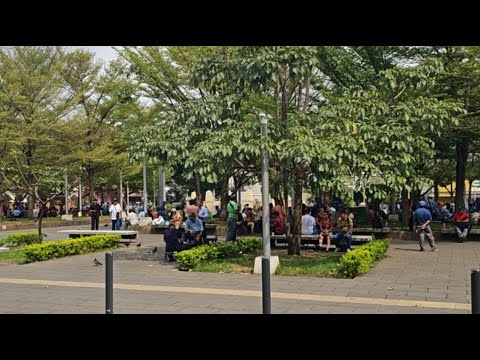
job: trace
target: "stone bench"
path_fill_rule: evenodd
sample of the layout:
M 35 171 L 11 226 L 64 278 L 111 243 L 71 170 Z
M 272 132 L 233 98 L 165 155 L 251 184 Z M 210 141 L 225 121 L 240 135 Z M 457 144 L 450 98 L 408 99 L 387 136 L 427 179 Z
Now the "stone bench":
M 442 228 L 441 233 L 446 234 L 456 234 L 456 227 L 451 227 L 449 228 L 443 229 Z M 469 234 L 480 234 L 480 228 L 476 227 L 470 229 Z
M 166 229 L 168 228 L 168 225 L 151 225 L 151 230 L 149 231 L 153 234 L 164 234 Z M 216 231 L 217 225 L 215 224 L 207 224 L 206 223 L 205 228 L 207 235 L 216 235 Z M 179 229 L 182 233 L 184 230 L 184 226 L 180 225 L 178 231 Z
M 101 235 L 120 235 L 122 239 L 121 244 L 126 242 L 131 243 L 134 238 L 135 240 L 138 236 L 138 232 L 129 230 L 120 230 L 116 231 L 112 230 L 62 230 L 58 233 L 67 233 L 69 236 L 69 238 L 77 238 L 86 236 Z
M 373 240 L 373 235 L 352 235 L 352 245 L 360 245 L 364 244 Z M 319 235 L 301 235 L 301 245 L 306 246 L 310 244 L 319 245 Z M 272 235 L 270 238 L 272 247 L 276 247 L 277 244 L 287 244 L 286 237 L 285 235 Z M 324 239 L 323 244 L 327 245 L 326 239 Z M 336 246 L 332 242 L 331 246 Z

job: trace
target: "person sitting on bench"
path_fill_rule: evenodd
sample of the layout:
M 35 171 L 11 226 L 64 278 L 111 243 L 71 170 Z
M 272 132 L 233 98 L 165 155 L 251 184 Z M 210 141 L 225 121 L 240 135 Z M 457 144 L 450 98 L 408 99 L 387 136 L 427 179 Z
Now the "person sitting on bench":
M 328 252 L 330 247 L 331 241 L 332 222 L 331 220 L 325 212 L 321 212 L 320 231 L 319 241 L 319 245 L 320 249 L 322 246 L 323 240 L 326 236 L 327 242 L 327 246 L 326 251 Z
M 458 236 L 459 242 L 463 242 L 466 241 L 466 238 L 468 234 L 470 226 L 470 219 L 469 221 L 470 215 L 466 212 L 464 207 L 461 207 L 454 215 L 452 220 L 456 222 L 456 231 Z
M 185 227 L 185 231 L 183 235 L 184 242 L 190 243 L 194 246 L 201 245 L 202 243 L 202 234 L 204 230 L 203 226 L 202 221 L 197 218 L 194 212 L 189 214 L 189 218 L 186 222 Z
M 179 231 L 175 228 L 175 224 L 172 222 L 165 231 L 164 236 L 164 240 L 166 244 L 166 257 L 168 257 L 168 261 L 174 261 L 175 259 L 173 255 L 173 252 L 177 251 L 181 251 L 181 244 L 179 240 L 180 236 L 179 235 Z
M 351 250 L 352 236 L 353 226 L 353 222 L 351 218 L 350 219 L 344 211 L 340 216 L 337 223 L 337 227 L 338 231 L 334 237 L 333 242 L 336 246 L 335 251 L 345 251 L 349 252 Z

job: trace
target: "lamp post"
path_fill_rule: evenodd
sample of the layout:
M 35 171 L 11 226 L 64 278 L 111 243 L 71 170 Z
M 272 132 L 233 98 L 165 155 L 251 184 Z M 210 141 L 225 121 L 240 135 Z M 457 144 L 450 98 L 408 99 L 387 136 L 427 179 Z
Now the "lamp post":
M 271 299 L 270 276 L 270 258 L 271 254 L 270 243 L 270 225 L 269 202 L 269 161 L 266 143 L 268 132 L 267 126 L 268 124 L 268 120 L 265 116 L 260 119 L 261 125 L 261 137 L 262 159 L 262 233 L 263 245 L 262 268 L 262 294 L 263 314 L 271 314 Z
M 144 210 L 145 218 L 147 215 L 148 198 L 147 193 L 147 173 L 146 158 L 144 159 L 143 170 L 143 190 L 144 206 Z

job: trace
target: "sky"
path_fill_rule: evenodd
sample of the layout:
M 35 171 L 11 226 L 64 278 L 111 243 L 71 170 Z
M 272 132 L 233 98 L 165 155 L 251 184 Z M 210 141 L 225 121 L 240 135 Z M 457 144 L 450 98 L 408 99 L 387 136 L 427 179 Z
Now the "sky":
M 117 53 L 116 52 L 112 47 L 108 46 L 77 46 L 71 48 L 79 48 L 88 50 L 96 54 L 96 58 L 103 60 L 107 62 L 117 57 Z

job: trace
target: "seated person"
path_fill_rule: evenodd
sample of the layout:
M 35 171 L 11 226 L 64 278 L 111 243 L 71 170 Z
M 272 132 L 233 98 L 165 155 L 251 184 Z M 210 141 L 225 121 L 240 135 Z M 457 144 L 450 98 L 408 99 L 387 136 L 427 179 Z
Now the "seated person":
M 12 212 L 12 217 L 15 218 L 20 218 L 22 214 L 20 210 L 19 211 L 18 207 L 15 207 L 13 211 Z
M 243 215 L 244 214 L 239 212 L 237 215 L 236 228 L 236 233 L 239 237 L 240 236 L 246 235 L 246 229 Z
M 164 240 L 166 244 L 166 250 L 165 250 L 168 256 L 168 260 L 170 261 L 174 261 L 175 260 L 173 256 L 173 254 L 169 254 L 167 253 L 172 253 L 176 251 L 181 251 L 181 244 L 180 239 L 179 232 L 176 228 L 175 230 L 175 225 L 174 223 L 170 223 L 164 234 Z
M 469 220 L 470 216 L 466 211 L 464 207 L 462 207 L 454 214 L 453 219 L 456 223 L 456 231 L 459 239 L 459 243 L 465 241 L 470 227 Z
M 440 203 L 440 219 L 442 222 L 444 230 L 446 226 L 446 224 L 451 222 L 451 218 L 452 216 L 445 204 Z
M 479 212 L 475 210 L 476 211 L 472 213 L 470 217 L 471 221 L 471 224 L 474 225 L 479 223 L 480 214 Z
M 316 227 L 316 222 L 315 218 L 311 215 L 311 210 L 312 209 L 308 208 L 305 210 L 305 214 L 302 217 L 302 223 L 301 234 L 304 235 L 311 235 L 318 234 L 318 231 Z
M 170 220 L 173 224 L 174 223 L 176 229 L 179 229 L 180 225 L 182 221 L 182 217 L 178 211 L 177 212 L 176 208 L 172 208 L 171 212 L 171 216 Z
M 50 216 L 52 217 L 56 217 L 57 215 L 57 210 L 53 205 L 50 209 Z
M 129 226 L 134 226 L 138 224 L 138 217 L 136 213 L 132 211 L 128 213 L 125 223 L 125 230 L 129 230 L 128 229 Z
M 333 241 L 336 246 L 335 251 L 350 251 L 351 247 L 352 240 L 353 222 L 351 218 L 350 219 L 344 211 L 340 216 L 337 223 L 337 227 L 338 231 L 336 235 L 334 236 Z
M 193 211 L 186 222 L 183 236 L 183 240 L 188 243 L 192 244 L 193 246 L 197 246 L 202 244 L 202 234 L 204 230 L 203 226 L 202 221 L 198 219 Z
M 331 233 L 333 226 L 331 219 L 329 218 L 325 212 L 321 214 L 322 218 L 320 222 L 320 230 L 319 243 L 319 247 L 322 247 L 323 239 L 326 238 L 327 240 L 327 246 L 326 250 L 328 253 L 331 242 Z
M 274 219 L 271 227 L 271 231 L 275 234 L 273 235 L 284 235 L 285 233 L 285 228 L 284 224 L 283 217 L 279 216 L 279 213 L 276 211 L 274 211 L 273 214 Z
M 246 219 L 244 216 L 244 223 L 247 229 L 247 233 L 252 234 L 254 233 L 254 229 L 255 225 L 253 214 L 253 209 L 251 208 L 247 208 L 244 213 L 246 215 Z

